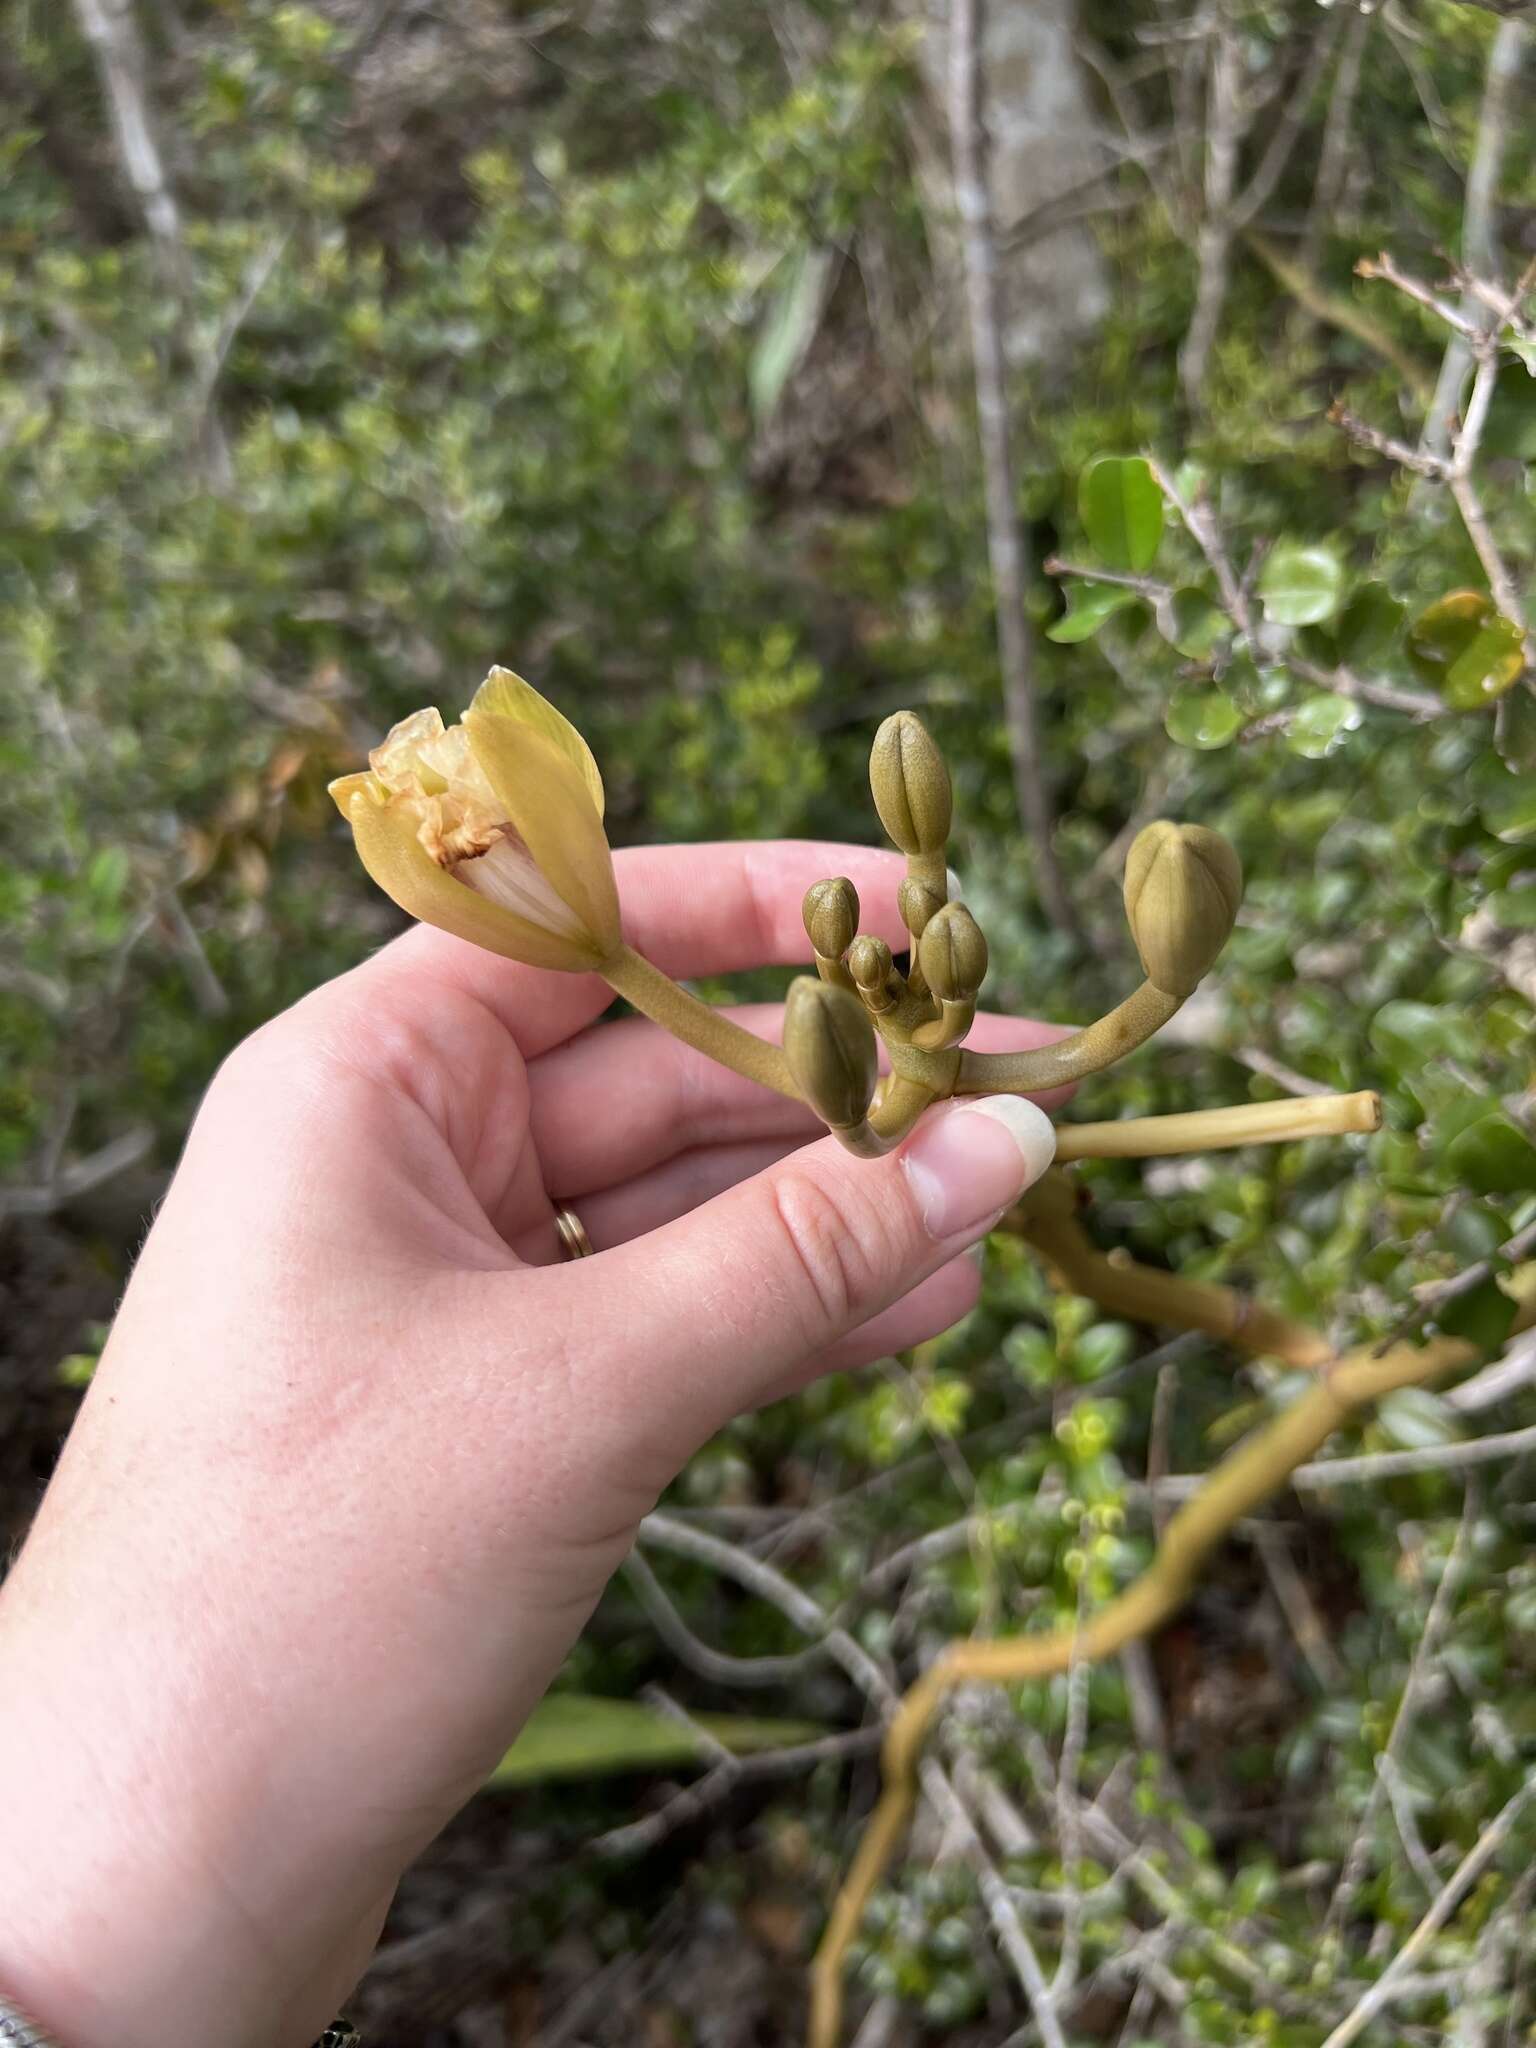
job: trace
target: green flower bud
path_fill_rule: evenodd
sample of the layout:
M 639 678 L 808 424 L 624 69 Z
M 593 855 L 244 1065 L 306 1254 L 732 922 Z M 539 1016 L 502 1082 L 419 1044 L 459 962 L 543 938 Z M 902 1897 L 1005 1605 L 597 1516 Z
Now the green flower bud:
M 846 878 L 835 878 L 814 883 L 804 897 L 802 914 L 806 933 L 817 955 L 825 959 L 841 960 L 856 936 L 859 913 L 859 899 L 853 884 Z
M 909 876 L 902 881 L 898 888 L 898 906 L 904 924 L 915 939 L 920 938 L 929 921 L 943 906 L 945 899 L 938 891 L 925 882 Z
M 931 991 L 943 1001 L 964 1002 L 974 997 L 984 980 L 988 962 L 988 946 L 979 925 L 963 904 L 950 902 L 936 912 L 926 926 L 918 945 L 919 966 Z
M 1124 888 L 1126 915 L 1149 981 L 1165 993 L 1181 998 L 1188 996 L 1215 961 L 1229 937 L 1242 896 L 1242 869 L 1235 851 L 1220 834 L 1207 828 L 1159 821 L 1146 827 L 1133 842 L 1126 862 Z
M 884 940 L 866 935 L 857 939 L 849 950 L 847 963 L 855 981 L 862 989 L 879 990 L 885 988 L 893 967 L 892 950 Z
M 877 1054 L 874 1030 L 860 1001 L 848 991 L 804 975 L 793 982 L 786 1001 L 783 1046 L 795 1082 L 818 1115 L 833 1129 L 855 1128 L 864 1122 L 877 1081 Z
M 887 718 L 879 728 L 871 750 L 870 777 L 872 793 L 883 826 L 895 845 L 908 856 L 940 854 L 948 839 L 952 815 L 952 793 L 948 770 L 937 746 L 913 712 L 903 710 Z

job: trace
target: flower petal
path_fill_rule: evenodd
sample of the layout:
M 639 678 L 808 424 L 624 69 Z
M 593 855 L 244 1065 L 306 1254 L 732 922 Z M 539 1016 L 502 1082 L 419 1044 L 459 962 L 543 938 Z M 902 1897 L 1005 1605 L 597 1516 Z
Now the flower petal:
M 436 863 L 420 844 L 409 811 L 384 801 L 369 787 L 371 777 L 349 777 L 331 787 L 353 830 L 358 855 L 373 881 L 410 915 L 500 955 L 536 967 L 570 971 L 590 971 L 604 955 L 583 937 L 564 937 L 545 930 L 478 894 Z M 353 784 L 343 800 L 343 785 Z
M 475 713 L 492 713 L 515 719 L 551 743 L 580 770 L 601 820 L 605 810 L 605 796 L 601 776 L 593 754 L 577 728 L 532 686 L 509 669 L 493 667 L 469 707 Z
M 474 754 L 505 809 L 505 817 L 559 897 L 572 909 L 604 959 L 612 955 L 621 941 L 620 916 L 611 852 L 585 778 L 570 757 L 531 725 L 485 709 L 472 708 L 463 719 Z
M 370 794 L 378 788 L 376 777 L 371 772 L 364 770 L 335 779 L 328 783 L 327 788 L 343 817 L 350 821 L 350 804 L 353 796 L 359 794 Z

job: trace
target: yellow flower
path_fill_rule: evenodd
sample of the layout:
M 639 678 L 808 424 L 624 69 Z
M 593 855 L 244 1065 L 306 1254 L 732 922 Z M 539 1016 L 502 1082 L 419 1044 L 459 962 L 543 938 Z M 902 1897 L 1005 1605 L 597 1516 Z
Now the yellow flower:
M 445 727 L 438 710 L 422 710 L 396 726 L 370 756 L 370 769 L 332 782 L 330 792 L 352 829 L 358 854 L 374 881 L 409 914 L 504 956 L 538 967 L 585 971 L 609 961 L 621 943 L 619 907 L 610 851 L 603 826 L 604 794 L 596 763 L 578 731 L 527 683 L 506 669 L 494 667 L 458 726 Z

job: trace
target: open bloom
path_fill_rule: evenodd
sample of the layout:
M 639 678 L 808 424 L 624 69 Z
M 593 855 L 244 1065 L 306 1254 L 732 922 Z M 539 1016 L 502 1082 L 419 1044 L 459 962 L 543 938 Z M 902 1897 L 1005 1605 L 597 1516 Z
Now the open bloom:
M 370 756 L 370 770 L 332 782 L 330 792 L 353 831 L 357 852 L 373 880 L 409 914 L 490 950 L 534 966 L 579 971 L 603 965 L 621 944 L 619 910 L 611 856 L 603 825 L 604 794 L 596 763 L 578 731 L 527 683 L 508 670 L 494 667 L 458 725 L 446 727 L 437 709 L 422 710 L 396 726 Z

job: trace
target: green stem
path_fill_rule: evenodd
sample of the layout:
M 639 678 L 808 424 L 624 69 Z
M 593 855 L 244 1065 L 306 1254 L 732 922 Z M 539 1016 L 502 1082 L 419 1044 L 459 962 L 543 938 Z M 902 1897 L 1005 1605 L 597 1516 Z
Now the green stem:
M 1184 999 L 1145 983 L 1112 1012 L 1067 1039 L 1030 1051 L 1001 1054 L 962 1052 L 956 1093 L 1028 1092 L 1071 1084 L 1113 1064 L 1147 1040 L 1177 1013 Z
M 878 1158 L 893 1150 L 908 1134 L 919 1117 L 935 1098 L 932 1090 L 917 1082 L 893 1074 L 882 1080 L 869 1114 L 860 1125 L 849 1127 L 832 1127 L 832 1132 L 849 1151 L 862 1158 Z
M 689 993 L 633 949 L 624 944 L 599 970 L 607 982 L 637 1010 L 681 1040 L 718 1063 L 792 1100 L 803 1101 L 781 1048 L 759 1038 Z

